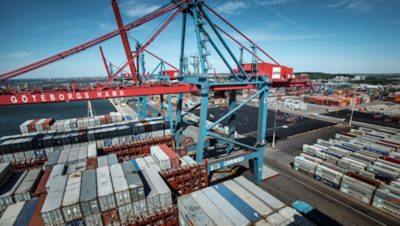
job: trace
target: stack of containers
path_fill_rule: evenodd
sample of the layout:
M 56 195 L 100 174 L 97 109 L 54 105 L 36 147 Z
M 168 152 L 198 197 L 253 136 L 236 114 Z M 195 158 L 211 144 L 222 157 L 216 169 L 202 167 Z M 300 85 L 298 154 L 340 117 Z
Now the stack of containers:
M 113 187 L 114 190 L 116 203 L 121 223 L 125 224 L 130 221 L 129 220 L 134 218 L 134 213 L 132 207 L 132 203 L 129 189 L 127 181 L 123 170 L 120 164 L 115 164 L 109 167 L 111 175 Z
M 17 202 L 17 203 L 10 205 L 6 210 L 0 219 L 0 225 L 3 226 L 9 226 L 16 225 L 18 216 L 19 216 L 25 204 L 25 202 Z
M 9 161 L 8 163 L 0 163 L 0 179 L 1 177 L 0 184 L 0 188 L 2 188 L 4 184 L 6 184 L 9 178 L 12 177 L 12 176 L 14 172 L 12 165 Z
M 43 174 L 40 178 L 40 179 L 36 187 L 34 193 L 33 191 L 33 196 L 36 197 L 37 197 L 45 193 L 46 193 L 46 184 L 49 178 L 51 173 L 51 169 L 46 169 Z
M 17 172 L 13 174 L 13 175 L 8 181 L 4 187 L 0 189 L 0 211 L 5 210 L 7 207 L 8 206 L 14 203 L 13 195 L 25 177 L 27 173 L 28 172 L 19 173 L 21 172 Z
M 34 198 L 25 202 L 25 204 L 21 210 L 21 211 L 14 225 L 29 225 L 30 222 L 33 216 L 34 212 L 37 207 L 39 203 L 39 199 L 38 198 Z
M 147 205 L 149 213 L 150 214 L 156 211 L 172 208 L 172 195 L 170 190 L 162 178 L 155 169 L 151 168 L 146 169 L 142 171 L 144 177 L 151 188 L 150 194 L 146 197 L 147 201 Z
M 85 220 L 85 224 L 88 226 L 102 225 L 102 220 L 101 218 L 99 204 L 97 199 L 97 195 L 96 170 L 92 169 L 82 172 L 82 184 L 80 194 L 80 203 L 83 215 Z
M 31 196 L 39 180 L 42 173 L 42 170 L 39 168 L 35 168 L 37 169 L 33 169 L 29 170 L 27 174 L 14 194 L 14 198 L 16 202 L 20 202 L 25 201 L 31 199 Z
M 114 195 L 113 187 L 108 165 L 104 167 L 100 167 L 96 169 L 97 183 L 97 190 L 98 198 L 100 209 L 102 212 L 106 212 L 106 211 L 115 209 L 116 207 L 116 203 Z
M 61 209 L 64 193 L 64 189 L 66 185 L 67 180 L 67 176 L 63 176 L 61 175 L 56 177 L 52 180 L 52 181 L 50 189 L 48 191 L 47 197 L 41 210 L 41 214 L 43 221 L 45 225 L 64 225 L 64 220 Z
M 81 172 L 76 172 L 74 173 L 69 175 L 68 178 L 62 203 L 62 211 L 64 218 L 65 222 L 70 223 L 74 223 L 81 222 L 83 221 L 83 217 L 82 212 L 80 205 L 80 195 L 82 178 L 81 176 Z
M 144 186 L 142 181 L 132 162 L 128 161 L 121 164 L 123 170 L 128 184 L 129 189 L 132 202 L 133 211 L 136 216 L 140 216 L 145 214 L 146 212 L 146 202 L 145 197 Z
M 162 145 L 152 146 L 150 149 L 151 154 L 155 160 L 162 170 L 167 170 L 179 167 L 180 165 L 179 159 L 179 155 L 178 155 L 174 152 L 167 146 L 164 144 L 160 144 Z

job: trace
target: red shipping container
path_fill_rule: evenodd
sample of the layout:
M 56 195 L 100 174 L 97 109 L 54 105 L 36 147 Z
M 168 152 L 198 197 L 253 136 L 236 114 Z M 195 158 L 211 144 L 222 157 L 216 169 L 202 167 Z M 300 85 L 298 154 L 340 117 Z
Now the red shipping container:
M 46 130 L 50 130 L 50 126 L 54 123 L 54 119 L 53 118 L 49 118 L 45 120 L 42 125 L 43 125 L 43 129 Z
M 159 146 L 163 151 L 170 159 L 171 163 L 171 168 L 178 168 L 180 165 L 179 159 L 179 155 L 177 154 L 173 151 L 165 144 L 160 144 Z
M 40 180 L 36 187 L 35 191 L 34 191 L 33 195 L 37 197 L 47 192 L 46 189 L 46 184 L 48 180 L 51 173 L 51 169 L 46 169 L 42 175 Z
M 381 145 L 393 148 L 397 149 L 396 150 L 396 151 L 400 150 L 400 146 L 395 144 L 389 143 L 382 141 L 377 141 L 376 143 Z
M 101 211 L 102 222 L 103 220 L 103 225 L 119 225 L 119 221 L 120 222 L 118 213 L 117 209 L 113 209 L 109 210 L 106 211 L 102 212 Z
M 90 157 L 92 158 L 88 158 L 86 162 L 86 169 L 96 169 L 98 165 L 97 158 L 98 157 Z
M 44 226 L 44 223 L 41 216 L 41 210 L 44 204 L 47 194 L 42 194 L 39 199 L 38 205 L 37 205 L 35 210 L 32 216 L 31 220 L 29 224 L 29 226 Z
M 397 164 L 399 164 L 400 166 L 400 159 L 392 157 L 386 156 L 384 156 L 381 158 L 389 162 L 391 162 Z
M 349 176 L 356 179 L 371 185 L 377 187 L 381 185 L 381 182 L 377 181 L 379 180 L 372 179 L 368 177 L 361 175 L 358 174 L 353 172 L 349 172 L 348 175 Z
M 30 123 L 28 124 L 27 129 L 28 127 L 28 132 L 36 132 L 36 124 L 39 120 L 40 119 L 35 119 Z

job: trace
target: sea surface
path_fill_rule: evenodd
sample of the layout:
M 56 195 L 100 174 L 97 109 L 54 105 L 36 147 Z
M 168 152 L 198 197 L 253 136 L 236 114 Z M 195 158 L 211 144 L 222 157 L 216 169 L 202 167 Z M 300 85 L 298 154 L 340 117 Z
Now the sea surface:
M 40 104 L 23 105 L 7 106 L 0 106 L 0 136 L 20 134 L 19 125 L 29 119 L 52 118 L 56 120 L 61 119 L 77 118 L 82 117 L 87 117 L 88 113 L 88 105 L 87 101 L 75 101 L 71 102 L 54 103 Z M 106 114 L 113 111 L 116 111 L 108 100 L 91 100 L 92 106 L 95 115 L 101 115 Z

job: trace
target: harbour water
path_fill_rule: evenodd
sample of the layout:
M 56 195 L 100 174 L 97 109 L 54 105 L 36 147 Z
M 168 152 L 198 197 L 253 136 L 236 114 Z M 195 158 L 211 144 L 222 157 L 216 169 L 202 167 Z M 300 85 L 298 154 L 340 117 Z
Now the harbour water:
M 44 104 L 22 105 L 8 106 L 4 106 L 0 107 L 0 136 L 11 135 L 20 133 L 19 125 L 25 121 L 29 119 L 50 118 L 54 118 L 55 120 L 62 119 L 72 118 L 87 117 L 87 113 L 88 109 L 87 105 L 87 101 L 73 101 L 75 102 L 52 103 Z M 91 100 L 92 106 L 95 115 L 101 115 L 106 114 L 115 110 L 111 104 L 108 100 Z

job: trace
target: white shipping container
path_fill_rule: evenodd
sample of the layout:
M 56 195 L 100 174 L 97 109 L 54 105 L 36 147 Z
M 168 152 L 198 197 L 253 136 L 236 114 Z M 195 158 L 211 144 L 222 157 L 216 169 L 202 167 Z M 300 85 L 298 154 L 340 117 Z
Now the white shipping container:
M 24 202 L 18 202 L 9 206 L 8 207 L 4 213 L 2 215 L 0 219 L 0 226 L 14 226 L 18 217 L 22 210 L 25 204 L 25 200 Z
M 41 215 L 45 225 L 61 225 L 65 223 L 64 220 L 61 209 L 62 199 L 63 201 L 64 190 L 67 180 L 67 176 L 57 176 L 53 181 L 54 184 L 51 185 L 50 190 L 49 190 L 45 201 L 43 206 L 41 210 Z
M 80 206 L 80 200 L 81 178 L 81 172 L 75 172 L 77 173 L 70 174 L 68 177 L 67 184 L 66 184 L 64 196 L 62 204 L 62 210 L 65 221 L 68 222 L 73 220 L 82 218 L 82 212 Z
M 120 164 L 116 164 L 109 167 L 111 175 L 116 202 L 117 206 L 121 206 L 126 204 L 131 203 L 131 199 L 128 185 L 122 168 Z
M 185 196 L 178 197 L 177 204 L 178 202 L 179 219 L 180 225 L 213 225 L 217 226 L 216 225 L 209 217 L 197 202 L 189 195 L 183 195 Z
M 97 175 L 97 183 L 98 199 L 101 212 L 107 210 L 111 209 L 116 208 L 116 204 L 114 196 L 113 188 L 111 179 L 108 166 L 104 167 L 101 167 L 96 169 Z

